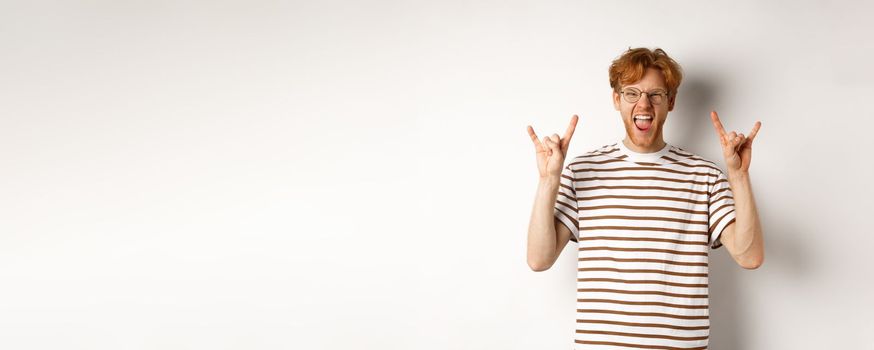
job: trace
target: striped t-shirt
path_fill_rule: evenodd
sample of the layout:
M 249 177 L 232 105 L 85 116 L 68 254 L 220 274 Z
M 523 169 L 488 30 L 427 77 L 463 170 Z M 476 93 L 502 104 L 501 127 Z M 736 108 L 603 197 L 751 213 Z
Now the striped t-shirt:
M 571 239 L 578 243 L 578 257 L 575 349 L 706 349 L 709 335 L 708 284 L 708 250 L 721 247 L 719 237 L 723 229 L 735 220 L 733 195 L 725 175 L 713 162 L 671 145 L 653 153 L 637 153 L 630 150 L 621 141 L 573 158 L 563 170 L 554 215 L 572 231 Z

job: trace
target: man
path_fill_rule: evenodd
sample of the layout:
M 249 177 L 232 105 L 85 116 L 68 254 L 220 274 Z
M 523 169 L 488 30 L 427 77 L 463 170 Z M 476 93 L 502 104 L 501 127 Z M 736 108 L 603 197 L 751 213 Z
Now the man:
M 715 110 L 710 115 L 723 151 L 728 176 L 713 162 L 665 142 L 663 138 L 663 127 L 669 112 L 673 110 L 682 76 L 680 66 L 661 49 L 636 48 L 628 50 L 611 64 L 609 73 L 613 102 L 623 121 L 626 133 L 624 139 L 573 158 L 564 168 L 564 160 L 579 117 L 574 114 L 563 138 L 555 134 L 540 140 L 529 125 L 528 132 L 535 146 L 540 178 L 528 232 L 528 264 L 535 271 L 543 271 L 551 267 L 570 239 L 578 244 L 576 349 L 642 348 L 647 349 L 707 349 L 709 336 L 708 271 L 709 250 L 724 245 L 737 263 L 745 269 L 759 268 L 764 258 L 762 233 L 749 176 L 752 144 L 762 123 L 757 122 L 747 137 L 734 131 L 726 133 Z

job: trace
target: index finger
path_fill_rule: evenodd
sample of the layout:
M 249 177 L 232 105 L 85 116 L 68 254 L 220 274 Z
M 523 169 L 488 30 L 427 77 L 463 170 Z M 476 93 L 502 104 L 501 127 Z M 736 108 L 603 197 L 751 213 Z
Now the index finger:
M 725 130 L 723 127 L 715 110 L 714 109 L 711 113 L 711 119 L 716 130 L 718 134 L 723 142 L 725 141 Z
M 542 147 L 541 143 L 539 139 L 535 133 L 532 126 L 528 125 L 527 128 L 528 133 L 533 143 L 534 143 L 538 150 Z
M 561 145 L 563 149 L 567 148 L 570 142 L 572 136 L 574 132 L 578 121 L 578 117 L 577 115 L 573 115 L 570 122 L 565 134 L 562 138 Z

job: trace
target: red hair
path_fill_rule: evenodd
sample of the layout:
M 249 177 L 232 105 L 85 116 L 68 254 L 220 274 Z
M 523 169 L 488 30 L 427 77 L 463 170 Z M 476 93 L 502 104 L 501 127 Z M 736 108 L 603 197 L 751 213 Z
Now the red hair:
M 670 96 L 675 96 L 682 79 L 682 70 L 678 63 L 668 56 L 665 51 L 659 48 L 652 50 L 645 48 L 638 48 L 632 49 L 630 48 L 618 58 L 613 61 L 609 69 L 610 86 L 614 91 L 618 93 L 622 86 L 636 82 L 642 79 L 648 68 L 652 68 L 659 69 L 663 74 L 668 91 Z

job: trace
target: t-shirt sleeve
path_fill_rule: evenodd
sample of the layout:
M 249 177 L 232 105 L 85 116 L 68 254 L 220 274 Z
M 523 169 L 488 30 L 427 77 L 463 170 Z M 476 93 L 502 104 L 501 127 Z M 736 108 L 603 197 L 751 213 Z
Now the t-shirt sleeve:
M 574 181 L 575 177 L 573 171 L 566 165 L 562 172 L 558 192 L 554 209 L 554 214 L 555 218 L 562 222 L 570 231 L 571 235 L 570 239 L 575 242 L 578 242 L 579 229 L 577 199 Z
M 709 224 L 710 246 L 713 250 L 722 246 L 720 239 L 721 233 L 727 226 L 735 221 L 735 213 L 733 193 L 729 185 L 728 179 L 722 171 L 718 169 L 716 180 L 710 185 L 709 198 Z

